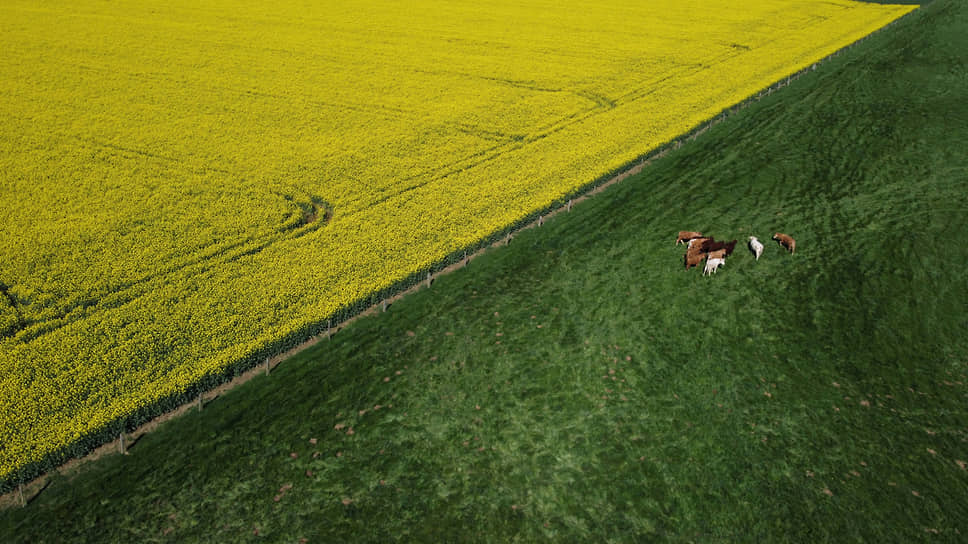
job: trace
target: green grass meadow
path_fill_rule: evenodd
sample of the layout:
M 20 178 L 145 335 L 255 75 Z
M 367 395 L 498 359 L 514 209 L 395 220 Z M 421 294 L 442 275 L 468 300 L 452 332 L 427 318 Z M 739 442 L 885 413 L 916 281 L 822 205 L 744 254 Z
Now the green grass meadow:
M 936 0 L 746 109 L 627 180 L 472 260 L 468 266 L 393 304 L 387 312 L 361 319 L 314 348 L 140 439 L 126 456 L 110 456 L 53 479 L 26 507 L 0 510 L 0 538 L 5 542 L 853 542 L 968 542 L 968 242 L 968 5 L 952 0 Z M 722 269 L 710 278 L 682 267 L 683 247 L 673 245 L 678 230 L 694 230 L 741 243 Z M 797 253 L 789 255 L 769 239 L 778 230 L 797 238 Z M 758 263 L 744 247 L 751 234 L 767 247 Z

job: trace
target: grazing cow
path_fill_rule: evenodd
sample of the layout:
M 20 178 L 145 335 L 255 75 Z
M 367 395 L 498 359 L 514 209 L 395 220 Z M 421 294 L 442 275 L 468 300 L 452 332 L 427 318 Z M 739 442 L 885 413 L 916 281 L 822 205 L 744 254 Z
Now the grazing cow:
M 701 252 L 687 252 L 684 257 L 685 267 L 686 270 L 699 265 L 706 258 L 706 254 Z
M 707 253 L 724 249 L 727 251 L 727 256 L 732 254 L 734 248 L 737 242 L 736 240 L 729 242 L 718 242 L 711 238 L 707 238 L 701 244 L 701 250 Z
M 687 246 L 688 249 L 696 248 L 699 249 L 704 242 L 712 239 L 708 237 L 699 237 L 695 238 L 689 240 Z
M 707 260 L 703 271 L 703 275 L 710 275 L 718 270 L 719 266 L 724 266 L 725 262 L 725 259 L 719 258 L 714 258 L 713 259 L 711 255 Z
M 724 261 L 728 254 L 726 249 L 720 249 L 707 254 L 709 260 L 716 259 L 720 259 Z
M 699 244 L 690 244 L 685 254 L 684 259 L 685 269 L 687 270 L 700 264 L 706 257 L 706 253 L 700 250 Z
M 764 247 L 762 243 L 754 236 L 750 236 L 748 245 L 750 250 L 754 255 L 757 262 L 763 251 Z
M 788 235 L 781 233 L 775 233 L 771 239 L 778 241 L 780 245 L 788 250 L 791 254 L 795 252 L 796 242 L 793 238 Z
M 676 243 L 676 245 L 686 243 L 693 239 L 702 237 L 702 232 L 686 231 L 679 231 Z

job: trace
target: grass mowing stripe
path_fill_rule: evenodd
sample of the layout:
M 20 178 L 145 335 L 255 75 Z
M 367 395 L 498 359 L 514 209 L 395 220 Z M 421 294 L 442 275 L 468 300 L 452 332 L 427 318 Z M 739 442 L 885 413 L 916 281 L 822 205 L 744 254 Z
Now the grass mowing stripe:
M 968 15 L 961 4 L 939 0 L 743 112 L 629 180 L 476 260 L 463 272 L 439 278 L 433 288 L 396 302 L 389 312 L 358 321 L 318 349 L 305 352 L 277 369 L 143 438 L 127 456 L 106 458 L 79 474 L 61 477 L 25 508 L 0 512 L 0 530 L 17 542 L 150 540 L 389 541 L 911 541 L 935 535 L 959 541 L 968 515 L 966 311 L 960 297 L 968 283 L 960 268 L 968 250 L 950 239 L 966 226 L 968 161 L 958 145 L 968 137 L 964 73 Z M 768 245 L 759 263 L 740 250 L 710 279 L 681 269 L 681 250 L 671 244 L 678 229 L 698 229 L 726 239 L 756 234 Z M 778 229 L 798 238 L 798 254 L 788 255 L 768 239 Z

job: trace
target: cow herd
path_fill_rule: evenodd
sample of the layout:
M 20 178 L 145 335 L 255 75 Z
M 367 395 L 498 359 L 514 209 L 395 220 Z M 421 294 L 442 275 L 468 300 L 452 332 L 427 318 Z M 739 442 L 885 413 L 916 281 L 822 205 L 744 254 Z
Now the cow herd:
M 685 270 L 701 265 L 704 260 L 703 275 L 709 275 L 717 271 L 719 267 L 724 266 L 726 258 L 732 254 L 737 244 L 737 240 L 726 242 L 703 236 L 701 232 L 687 231 L 679 231 L 676 244 L 686 244 L 687 248 L 684 258 Z M 791 253 L 795 253 L 796 241 L 788 235 L 781 233 L 775 233 L 772 238 L 781 246 Z M 757 261 L 762 254 L 765 246 L 754 236 L 749 236 L 748 247 Z

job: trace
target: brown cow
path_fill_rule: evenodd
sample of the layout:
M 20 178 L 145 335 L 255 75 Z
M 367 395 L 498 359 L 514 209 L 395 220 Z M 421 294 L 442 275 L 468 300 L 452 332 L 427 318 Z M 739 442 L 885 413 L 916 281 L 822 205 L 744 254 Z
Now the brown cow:
M 690 241 L 688 245 L 687 250 L 684 256 L 684 262 L 686 270 L 699 265 L 706 257 L 707 253 L 702 250 L 702 241 L 707 239 L 701 239 L 697 238 Z
M 712 238 L 706 237 L 700 237 L 696 238 L 688 240 L 687 248 L 695 248 L 700 251 L 701 245 L 707 241 L 712 240 Z
M 702 252 L 696 251 L 687 251 L 684 257 L 684 264 L 686 270 L 699 265 L 706 258 L 707 254 Z
M 679 231 L 677 238 L 676 245 L 687 243 L 690 239 L 698 238 L 702 236 L 702 232 L 686 231 Z
M 786 234 L 780 233 L 775 233 L 772 237 L 772 239 L 777 241 L 780 245 L 788 250 L 791 254 L 795 252 L 796 242 L 793 238 Z
M 725 259 L 728 255 L 726 248 L 707 253 L 709 259 Z

